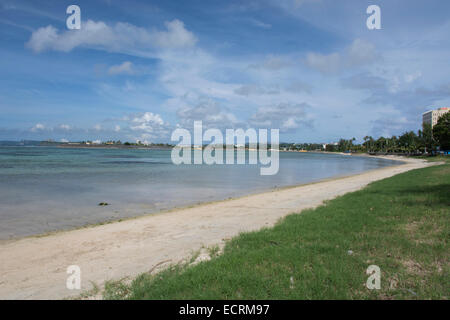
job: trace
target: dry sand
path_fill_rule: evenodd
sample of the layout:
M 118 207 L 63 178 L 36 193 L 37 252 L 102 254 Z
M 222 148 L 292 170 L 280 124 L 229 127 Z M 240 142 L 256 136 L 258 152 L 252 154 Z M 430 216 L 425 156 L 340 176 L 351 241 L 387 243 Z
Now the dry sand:
M 356 175 L 305 185 L 277 190 L 235 199 L 206 204 L 104 225 L 63 232 L 41 237 L 31 237 L 0 244 L 0 299 L 57 299 L 80 294 L 80 290 L 67 290 L 66 285 L 66 270 L 69 265 L 78 265 L 81 269 L 82 291 L 92 288 L 92 282 L 100 286 L 107 280 L 133 276 L 154 269 L 177 263 L 189 258 L 195 250 L 214 245 L 222 245 L 226 240 L 244 231 L 256 230 L 266 226 L 272 226 L 282 217 L 306 208 L 316 207 L 324 201 L 362 188 L 371 182 L 413 169 L 425 167 L 433 164 L 417 159 L 403 159 L 405 164 L 375 170 Z

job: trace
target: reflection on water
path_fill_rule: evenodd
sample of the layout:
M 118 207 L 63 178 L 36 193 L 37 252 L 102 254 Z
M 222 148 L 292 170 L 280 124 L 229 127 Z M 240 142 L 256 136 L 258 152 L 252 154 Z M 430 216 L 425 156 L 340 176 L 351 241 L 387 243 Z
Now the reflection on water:
M 280 170 L 276 176 L 260 176 L 260 165 L 173 165 L 170 158 L 170 150 L 120 149 L 75 149 L 47 147 L 0 147 L 0 239 L 42 233 L 57 229 L 70 228 L 103 221 L 134 216 L 201 202 L 224 199 L 284 186 L 294 185 L 311 182 L 335 176 L 353 174 L 394 164 L 395 161 L 371 158 L 326 154 L 280 152 Z M 98 202 L 106 202 L 111 204 L 105 207 L 99 207 Z

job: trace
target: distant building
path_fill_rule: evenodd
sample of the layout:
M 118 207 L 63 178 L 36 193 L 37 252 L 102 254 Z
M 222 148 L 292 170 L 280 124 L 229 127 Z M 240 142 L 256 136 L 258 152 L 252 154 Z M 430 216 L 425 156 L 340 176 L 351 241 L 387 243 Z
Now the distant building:
M 437 124 L 439 118 L 445 114 L 446 113 L 450 111 L 450 108 L 444 107 L 434 110 L 431 110 L 424 113 L 423 112 L 422 118 L 423 116 L 423 124 L 430 124 L 431 126 L 432 127 Z

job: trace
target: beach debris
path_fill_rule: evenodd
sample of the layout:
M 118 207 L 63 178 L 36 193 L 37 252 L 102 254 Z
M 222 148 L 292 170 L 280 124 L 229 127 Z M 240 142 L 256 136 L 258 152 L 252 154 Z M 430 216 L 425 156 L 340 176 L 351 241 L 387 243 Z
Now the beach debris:
M 109 204 L 105 202 L 101 202 L 97 205 L 101 206 L 105 206 L 109 205 Z
M 353 251 L 351 250 L 349 250 L 347 251 L 348 255 L 352 255 L 353 253 Z
M 408 292 L 416 296 L 417 294 L 417 293 L 410 289 L 406 289 Z

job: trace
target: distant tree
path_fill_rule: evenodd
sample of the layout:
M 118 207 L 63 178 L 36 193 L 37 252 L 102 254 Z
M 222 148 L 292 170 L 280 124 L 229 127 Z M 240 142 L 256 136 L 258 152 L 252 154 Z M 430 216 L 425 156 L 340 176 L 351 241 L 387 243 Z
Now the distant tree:
M 450 150 L 450 112 L 447 112 L 447 113 L 440 117 L 437 123 L 433 128 L 432 132 L 434 137 L 439 145 L 441 150 Z
M 418 135 L 418 139 L 419 137 L 420 144 L 419 148 L 424 151 L 429 152 L 435 149 L 436 143 L 436 142 L 433 136 L 431 124 L 425 123 L 423 126 L 422 130 L 419 130 Z
M 406 132 L 399 137 L 399 144 L 400 148 L 403 152 L 407 152 L 409 153 L 413 152 L 417 150 L 418 136 L 412 131 L 408 131 L 410 132 Z
M 370 136 L 366 136 L 363 138 L 365 142 L 363 144 L 367 152 L 373 152 L 374 150 L 374 141 L 373 137 Z
M 353 141 L 357 139 L 353 138 L 351 139 L 340 139 L 337 147 L 338 151 L 343 152 L 352 151 L 353 149 Z
M 336 146 L 332 144 L 327 144 L 325 150 L 329 152 L 335 152 L 336 150 Z
M 375 141 L 375 145 L 378 152 L 379 151 L 385 152 L 386 150 L 387 142 L 386 138 L 385 138 L 381 136 Z

